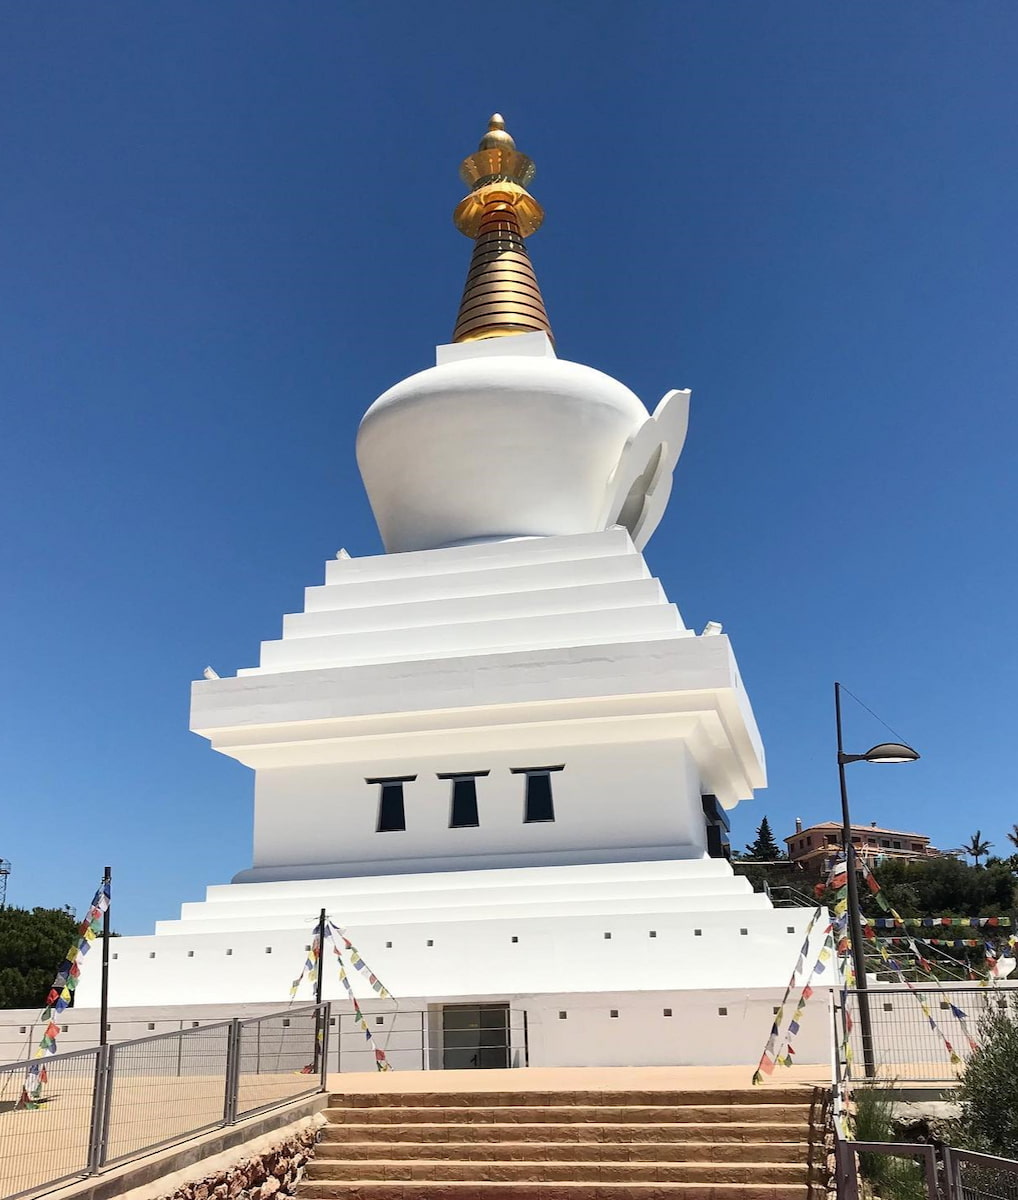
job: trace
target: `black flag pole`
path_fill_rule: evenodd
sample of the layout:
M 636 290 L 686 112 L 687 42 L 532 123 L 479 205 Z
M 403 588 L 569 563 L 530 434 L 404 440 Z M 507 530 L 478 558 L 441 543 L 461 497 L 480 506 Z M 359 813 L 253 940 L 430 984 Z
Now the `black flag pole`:
M 110 923 L 111 903 L 107 903 L 103 916 L 102 953 L 99 1042 L 100 1046 L 107 1044 L 108 1030 L 109 957 Z M 111 900 L 110 886 L 111 882 L 111 868 L 107 865 L 104 870 L 103 883 L 103 889 Z
M 317 1007 L 315 1015 L 315 1048 L 313 1064 L 313 1072 L 317 1073 L 323 1066 L 321 1055 L 324 1038 L 324 1020 L 321 1007 L 323 990 L 326 914 L 324 906 L 320 911 L 317 933 L 318 947 L 317 975 L 315 989 L 315 1003 Z

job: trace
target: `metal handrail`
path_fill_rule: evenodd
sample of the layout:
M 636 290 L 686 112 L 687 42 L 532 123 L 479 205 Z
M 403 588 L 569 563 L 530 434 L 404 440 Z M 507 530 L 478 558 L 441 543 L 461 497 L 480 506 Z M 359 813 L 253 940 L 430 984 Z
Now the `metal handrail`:
M 280 1010 L 259 1016 L 220 1021 L 124 1041 L 0 1064 L 0 1073 L 15 1077 L 41 1067 L 48 1072 L 76 1059 L 94 1062 L 96 1068 L 85 1072 L 88 1082 L 81 1091 L 87 1134 L 78 1150 L 63 1151 L 59 1140 L 51 1145 L 45 1140 L 46 1124 L 35 1129 L 27 1159 L 3 1154 L 4 1138 L 0 1136 L 0 1152 L 7 1166 L 29 1161 L 38 1148 L 37 1136 L 43 1136 L 43 1152 L 60 1158 L 38 1176 L 16 1164 L 12 1179 L 29 1188 L 8 1193 L 12 1198 L 33 1193 L 71 1178 L 98 1174 L 112 1162 L 121 1163 L 201 1133 L 326 1090 L 331 1006 L 328 1002 Z M 195 1123 L 153 1143 L 143 1144 L 144 1131 L 139 1138 L 128 1123 L 128 1144 L 111 1154 L 111 1137 L 123 1137 L 119 1118 L 114 1111 L 114 1083 L 146 1080 L 132 1066 L 148 1067 L 161 1060 L 146 1050 L 132 1065 L 132 1050 L 158 1042 L 183 1044 L 190 1035 L 205 1036 L 227 1030 L 226 1047 L 217 1046 L 215 1057 L 208 1062 L 208 1080 L 222 1088 L 222 1105 L 217 1119 L 203 1121 L 197 1111 L 188 1114 Z M 320 1070 L 306 1076 L 307 1086 L 273 1095 L 254 1107 L 241 1106 L 242 1076 L 241 1036 L 245 1027 L 300 1018 L 314 1018 L 291 1032 L 299 1037 L 288 1053 L 296 1054 L 319 1055 Z M 5 1126 L 0 1128 L 0 1135 L 16 1136 Z M 260 1038 L 258 1056 L 256 1076 L 261 1072 Z M 290 1074 L 279 1065 L 277 1050 L 276 1073 Z M 129 1064 L 118 1071 L 118 1059 Z M 18 1124 L 18 1133 L 25 1132 L 24 1122 Z
M 858 1171 L 858 1153 L 869 1153 L 895 1157 L 922 1158 L 928 1198 L 936 1200 L 940 1194 L 937 1175 L 937 1158 L 935 1148 L 930 1143 L 888 1143 L 847 1140 L 838 1137 L 835 1144 L 836 1186 L 838 1200 L 859 1200 Z

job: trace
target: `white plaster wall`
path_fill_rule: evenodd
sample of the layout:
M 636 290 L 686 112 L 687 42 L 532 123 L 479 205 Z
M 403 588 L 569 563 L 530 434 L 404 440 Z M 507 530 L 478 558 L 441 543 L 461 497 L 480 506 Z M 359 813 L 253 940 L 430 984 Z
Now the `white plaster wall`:
M 572 1066 L 746 1065 L 748 1085 L 766 1042 L 775 1011 L 784 993 L 776 989 L 756 990 L 735 988 L 682 992 L 626 992 L 548 995 L 526 999 L 530 1066 Z M 794 1046 L 797 1063 L 826 1065 L 831 1059 L 831 1047 L 828 988 L 818 988 L 806 1009 Z
M 708 988 L 696 990 L 625 990 L 622 978 L 616 990 L 594 993 L 496 994 L 476 999 L 511 1004 L 514 1046 L 520 1041 L 522 1014 L 526 1012 L 531 1066 L 692 1065 L 745 1065 L 751 1071 L 758 1061 L 784 988 Z M 424 1062 L 435 1070 L 441 1067 L 441 1006 L 475 998 L 470 996 L 403 997 L 398 1005 L 366 997 L 358 986 L 361 1006 L 396 1070 L 418 1070 Z M 909 1062 L 949 1071 L 942 1039 L 929 1025 L 913 995 L 876 988 L 870 993 L 879 1061 L 897 1062 L 903 1046 Z M 183 1004 L 112 1007 L 110 1014 L 110 1041 L 124 1041 L 230 1019 L 286 1011 L 279 1003 Z M 827 1065 L 831 1055 L 828 987 L 816 987 L 794 1046 L 799 1063 Z M 361 1032 L 353 1032 L 350 1004 L 336 999 L 330 1041 L 330 1068 L 351 1071 L 374 1069 Z M 37 1010 L 0 1010 L 0 1063 L 19 1062 L 30 1056 L 44 1032 Z M 62 1014 L 58 1048 L 63 1053 L 96 1045 L 98 1009 L 77 1007 Z M 972 1027 L 986 1006 L 1018 990 L 1013 983 L 991 990 L 951 990 L 949 999 L 962 1006 Z M 950 1010 L 932 1007 L 942 1031 L 964 1054 L 965 1028 Z M 421 1024 L 425 1026 L 426 1055 L 422 1056 Z M 855 1044 L 856 1061 L 861 1061 L 861 1048 Z
M 566 727 L 561 745 L 550 750 L 546 744 L 425 756 L 376 758 L 363 762 L 259 770 L 256 780 L 254 866 L 278 868 L 280 877 L 288 877 L 288 868 L 327 863 L 330 875 L 377 872 L 394 859 L 418 872 L 454 860 L 461 869 L 556 861 L 556 855 L 586 851 L 609 860 L 640 856 L 629 852 L 655 848 L 679 858 L 699 858 L 706 851 L 698 772 L 684 744 L 678 740 L 598 745 L 569 745 Z M 524 823 L 526 779 L 510 769 L 563 764 L 551 777 L 555 814 L 554 822 Z M 450 829 L 452 783 L 438 774 L 489 770 L 476 780 L 480 826 Z M 403 786 L 407 830 L 376 832 L 380 788 L 366 778 L 418 776 Z
M 598 912 L 561 902 L 550 915 L 527 905 L 514 912 L 508 905 L 437 911 L 429 921 L 416 909 L 382 909 L 350 920 L 324 897 L 310 895 L 304 919 L 286 918 L 285 927 L 260 928 L 258 916 L 230 920 L 245 928 L 203 930 L 203 921 L 186 922 L 152 936 L 118 938 L 111 961 L 110 996 L 115 1005 L 284 1002 L 305 958 L 320 901 L 341 925 L 388 989 L 396 996 L 470 997 L 582 991 L 596 993 L 624 986 L 640 990 L 693 990 L 715 986 L 722 978 L 737 987 L 776 987 L 788 982 L 811 910 L 774 910 L 751 903 L 763 897 L 743 896 L 742 907 L 673 911 L 667 899 L 643 899 L 644 912 L 636 912 L 623 900 L 605 896 Z M 88 959 L 77 991 L 82 1005 L 98 1003 L 98 967 Z M 336 974 L 326 974 L 326 998 L 343 996 Z M 713 897 L 699 897 L 700 905 L 713 904 Z

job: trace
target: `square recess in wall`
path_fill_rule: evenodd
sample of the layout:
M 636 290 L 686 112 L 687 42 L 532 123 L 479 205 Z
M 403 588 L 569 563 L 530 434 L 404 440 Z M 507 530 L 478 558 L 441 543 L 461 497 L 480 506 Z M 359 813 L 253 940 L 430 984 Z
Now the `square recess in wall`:
M 793 926 L 786 927 L 786 932 L 789 934 L 795 934 L 795 927 Z
M 619 1010 L 615 1009 L 611 1009 L 609 1013 L 610 1018 L 618 1018 L 619 1014 Z
M 651 938 L 657 938 L 657 930 L 650 930 L 647 935 Z
M 511 943 L 516 944 L 520 941 L 519 940 L 518 936 L 514 935 L 511 938 Z
M 673 1014 L 673 1010 L 670 1008 L 665 1008 L 663 1011 L 663 1016 L 670 1018 Z
M 698 937 L 702 936 L 702 929 L 693 929 L 694 936 Z
M 558 1016 L 561 1021 L 567 1019 L 567 1011 L 559 1011 Z
M 728 1011 L 727 1007 L 718 1007 L 718 1015 L 724 1017 L 728 1015 Z

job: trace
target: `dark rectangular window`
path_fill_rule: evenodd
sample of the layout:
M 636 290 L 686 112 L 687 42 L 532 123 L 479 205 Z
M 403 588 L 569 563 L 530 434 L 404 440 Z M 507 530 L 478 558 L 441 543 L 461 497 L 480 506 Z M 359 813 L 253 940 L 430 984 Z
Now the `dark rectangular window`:
M 476 785 L 476 778 L 487 776 L 489 771 L 476 771 L 468 773 L 457 773 L 439 774 L 438 778 L 452 780 L 452 793 L 449 828 L 475 827 L 479 825 L 479 820 Z
M 454 779 L 450 824 L 451 828 L 478 826 L 479 822 L 475 779 L 471 778 Z
M 377 778 L 365 780 L 370 784 L 380 785 L 379 803 L 376 832 L 405 831 L 406 827 L 403 784 L 415 780 L 416 776 L 393 778 Z
M 377 827 L 377 831 L 405 831 L 405 807 L 402 783 L 386 783 L 381 785 L 381 791 Z
M 563 770 L 563 766 L 531 768 L 511 768 L 512 773 L 526 775 L 526 788 L 524 818 L 524 823 L 553 822 L 555 819 L 551 780 L 551 774 Z

